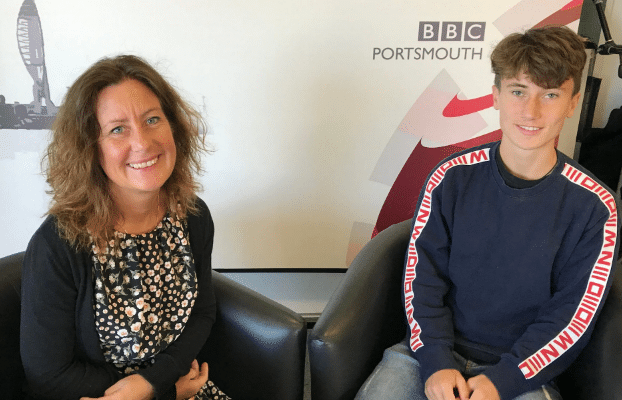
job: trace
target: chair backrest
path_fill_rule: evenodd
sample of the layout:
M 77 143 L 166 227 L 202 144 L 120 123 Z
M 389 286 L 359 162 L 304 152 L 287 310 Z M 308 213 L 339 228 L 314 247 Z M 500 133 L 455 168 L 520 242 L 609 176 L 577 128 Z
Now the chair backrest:
M 210 369 L 210 378 L 228 395 L 234 399 L 277 399 L 281 400 L 302 399 L 304 391 L 304 375 L 306 340 L 307 334 L 306 323 L 302 317 L 284 306 L 214 271 L 211 276 L 218 305 L 216 320 L 205 345 L 196 358 L 208 362 Z
M 218 315 L 206 347 L 210 356 L 216 360 L 210 359 L 210 365 L 216 373 L 209 376 L 223 389 L 228 385 L 234 389 L 225 392 L 240 395 L 234 398 L 260 398 L 283 399 L 302 398 L 306 325 L 302 317 L 290 310 L 214 272 L 213 282 L 218 304 Z M 24 252 L 0 258 L 0 400 L 21 400 L 25 397 L 23 390 L 25 379 L 19 351 L 21 270 L 24 256 Z M 241 376 L 244 382 L 240 383 Z
M 333 295 L 309 336 L 309 353 L 311 364 L 312 396 L 325 400 L 339 400 L 352 399 L 379 361 L 385 348 L 399 341 L 406 332 L 403 304 L 396 288 L 401 286 L 405 255 L 411 233 L 411 221 L 407 220 L 389 227 L 368 242 L 351 265 L 340 286 Z M 611 289 L 595 326 L 591 339 L 576 361 L 559 377 L 559 385 L 564 399 L 580 400 L 609 399 L 622 399 L 622 270 L 622 265 L 618 262 Z M 394 326 L 396 331 L 388 330 Z
M 22 387 L 24 382 L 24 375 L 19 350 L 20 309 L 21 270 L 24 253 L 22 252 L 0 259 L 0 392 L 2 399 L 11 400 L 23 399 Z
M 622 260 L 618 260 L 614 274 L 611 288 L 601 312 L 597 320 L 590 340 L 577 359 L 558 379 L 558 384 L 564 399 L 590 400 L 595 399 L 622 399 L 622 270 Z
M 310 364 L 312 397 L 327 400 L 344 400 L 354 398 L 359 388 L 381 359 L 384 349 L 400 341 L 407 332 L 400 290 L 405 253 L 408 245 L 411 223 L 407 220 L 383 230 L 364 246 L 350 266 L 341 283 L 328 302 L 309 336 L 308 345 Z

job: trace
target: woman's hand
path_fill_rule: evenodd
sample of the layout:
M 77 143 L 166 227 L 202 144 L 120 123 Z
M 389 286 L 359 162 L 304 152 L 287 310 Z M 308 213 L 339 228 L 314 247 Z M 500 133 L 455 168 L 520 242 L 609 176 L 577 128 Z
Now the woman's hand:
M 105 391 L 104 396 L 99 398 L 99 400 L 152 400 L 155 394 L 154 390 L 151 384 L 141 376 L 137 374 L 132 374 L 120 380 Z M 83 397 L 81 400 L 97 400 L 95 399 Z
M 206 383 L 208 379 L 208 367 L 207 363 L 204 363 L 199 367 L 197 360 L 193 360 L 189 373 L 184 376 L 180 377 L 178 381 L 176 382 L 177 400 L 184 400 L 192 398 Z

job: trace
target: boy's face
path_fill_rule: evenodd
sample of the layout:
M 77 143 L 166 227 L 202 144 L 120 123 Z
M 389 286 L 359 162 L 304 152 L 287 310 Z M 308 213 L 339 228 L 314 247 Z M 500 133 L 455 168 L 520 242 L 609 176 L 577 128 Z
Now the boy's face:
M 494 108 L 500 111 L 500 125 L 503 135 L 502 141 L 516 151 L 550 149 L 554 148 L 555 140 L 559 135 L 563 126 L 565 119 L 572 116 L 579 100 L 580 94 L 572 95 L 574 83 L 572 79 L 566 80 L 559 88 L 547 89 L 541 87 L 532 82 L 525 73 L 521 73 L 518 77 L 502 79 L 500 89 L 493 85 L 493 92 Z

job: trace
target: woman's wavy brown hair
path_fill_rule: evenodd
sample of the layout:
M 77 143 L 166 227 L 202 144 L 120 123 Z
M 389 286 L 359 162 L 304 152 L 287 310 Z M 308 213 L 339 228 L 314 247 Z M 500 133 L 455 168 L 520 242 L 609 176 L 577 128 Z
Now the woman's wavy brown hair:
M 114 239 L 115 206 L 109 191 L 108 179 L 100 165 L 98 141 L 101 129 L 97 120 L 96 106 L 100 92 L 105 88 L 129 79 L 137 80 L 147 86 L 158 98 L 164 113 L 170 124 L 175 142 L 177 155 L 173 172 L 163 186 L 168 202 L 168 211 L 180 219 L 195 210 L 196 193 L 201 188 L 194 176 L 202 172 L 200 159 L 201 153 L 208 150 L 205 141 L 206 126 L 200 114 L 179 96 L 176 90 L 151 66 L 141 58 L 131 55 L 120 55 L 115 57 L 101 59 L 84 72 L 69 89 L 52 126 L 52 139 L 43 158 L 43 163 L 52 197 L 52 202 L 48 214 L 56 216 L 60 235 L 77 247 L 85 249 L 89 248 L 92 237 L 98 245 Z
M 567 27 L 563 26 L 549 26 L 527 30 L 525 33 L 512 33 L 499 42 L 491 54 L 492 71 L 495 75 L 495 86 L 500 89 L 502 79 L 515 78 L 524 72 L 534 84 L 546 89 L 558 88 L 567 80 L 572 78 L 574 83 L 573 95 L 579 92 L 583 70 L 586 60 L 584 39 Z

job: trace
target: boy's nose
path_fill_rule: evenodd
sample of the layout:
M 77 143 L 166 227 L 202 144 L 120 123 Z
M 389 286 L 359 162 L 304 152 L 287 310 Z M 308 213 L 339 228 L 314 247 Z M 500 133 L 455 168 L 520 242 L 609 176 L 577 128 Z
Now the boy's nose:
M 536 119 L 540 117 L 541 111 L 540 107 L 541 107 L 540 101 L 537 97 L 533 97 L 528 99 L 525 105 L 523 112 L 524 116 L 529 118 L 532 119 Z

